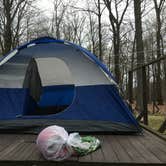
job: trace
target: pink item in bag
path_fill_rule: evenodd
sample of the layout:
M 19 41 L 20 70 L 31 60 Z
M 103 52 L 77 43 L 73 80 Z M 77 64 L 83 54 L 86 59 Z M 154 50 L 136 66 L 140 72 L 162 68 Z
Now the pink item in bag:
M 38 148 L 45 158 L 48 160 L 60 161 L 68 158 L 74 153 L 72 149 L 67 143 L 68 137 L 69 137 L 68 134 L 63 127 L 60 127 L 55 125 L 53 126 L 48 127 L 41 131 L 37 138 L 37 142 L 36 140 L 37 146 Z

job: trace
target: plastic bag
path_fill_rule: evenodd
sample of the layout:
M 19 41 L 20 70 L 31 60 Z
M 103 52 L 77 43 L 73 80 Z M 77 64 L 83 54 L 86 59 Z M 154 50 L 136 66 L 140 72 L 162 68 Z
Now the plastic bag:
M 78 134 L 80 133 L 73 133 L 71 134 L 70 134 L 68 139 L 67 144 L 71 146 L 74 149 L 75 155 L 82 156 L 86 155 L 94 151 L 98 148 L 100 147 L 100 142 L 97 138 L 90 136 L 86 136 L 82 137 Z
M 60 161 L 68 158 L 74 153 L 72 148 L 67 144 L 68 134 L 63 127 L 60 127 L 55 125 L 46 128 L 39 134 L 36 143 L 38 148 L 45 158 L 48 160 Z
M 38 135 L 36 143 L 38 148 L 45 158 L 45 159 L 50 160 L 59 161 L 64 160 L 68 158 L 73 155 L 82 156 L 94 151 L 100 146 L 100 142 L 97 138 L 89 136 L 83 137 L 80 136 L 79 133 L 71 133 L 69 136 L 68 134 L 63 127 L 60 127 L 55 125 L 46 128 Z

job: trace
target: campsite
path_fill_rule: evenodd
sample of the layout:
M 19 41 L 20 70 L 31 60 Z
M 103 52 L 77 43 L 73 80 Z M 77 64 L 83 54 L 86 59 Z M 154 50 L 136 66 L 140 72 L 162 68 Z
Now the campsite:
M 0 0 L 0 165 L 33 165 L 113 165 L 166 165 L 166 58 L 165 51 L 166 33 L 165 28 L 166 0 L 91 0 L 78 1 L 74 0 Z

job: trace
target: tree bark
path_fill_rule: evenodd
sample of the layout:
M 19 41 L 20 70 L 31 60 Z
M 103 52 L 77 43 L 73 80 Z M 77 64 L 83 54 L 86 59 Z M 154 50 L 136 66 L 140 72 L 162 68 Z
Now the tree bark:
M 141 9 L 141 0 L 134 0 L 134 6 L 135 24 L 135 32 L 136 42 L 137 60 L 137 66 L 143 65 L 144 63 L 144 51 L 142 35 L 142 26 Z M 146 72 L 145 67 L 142 67 L 141 69 L 137 71 L 137 106 L 139 106 L 138 110 L 139 109 L 142 113 L 143 111 L 144 117 L 144 123 L 147 124 L 148 124 L 147 111 L 147 105 L 146 88 Z
M 118 83 L 122 82 L 120 80 L 121 76 L 120 67 L 120 36 L 119 27 L 117 27 L 117 32 L 114 32 L 113 42 L 114 44 L 114 65 L 115 65 L 114 67 L 115 77 L 117 81 L 117 83 Z
M 129 73 L 129 77 L 128 80 L 129 78 L 128 83 L 128 98 L 131 105 L 133 102 L 133 72 L 132 72 L 134 65 L 134 61 L 135 47 L 135 35 L 134 38 L 132 49 L 131 62 L 131 71 L 129 71 L 128 75 Z
M 102 55 L 102 38 L 101 27 L 102 29 L 101 24 L 101 5 L 100 0 L 98 0 L 98 30 L 99 44 L 99 58 L 101 62 L 103 60 Z
M 156 34 L 157 50 L 157 58 L 160 58 L 161 56 L 161 40 L 162 42 L 161 37 L 162 39 L 161 34 L 161 20 L 160 16 L 161 12 L 162 9 L 160 3 L 161 5 L 163 1 L 164 4 L 164 0 L 160 0 L 159 4 L 157 4 L 157 0 L 154 0 L 155 11 L 156 15 L 156 19 L 157 27 Z M 161 81 L 162 83 L 161 76 L 161 69 L 160 62 L 158 62 L 157 65 L 157 85 L 156 89 L 157 95 L 157 101 L 159 105 L 162 105 L 163 103 L 162 94 Z
M 166 118 L 160 127 L 158 131 L 161 133 L 163 133 L 166 129 Z
M 12 19 L 11 12 L 12 2 L 11 4 L 10 0 L 3 0 L 4 10 L 5 17 L 6 19 L 6 23 L 4 27 L 4 50 L 3 54 L 5 54 L 11 50 L 12 44 Z

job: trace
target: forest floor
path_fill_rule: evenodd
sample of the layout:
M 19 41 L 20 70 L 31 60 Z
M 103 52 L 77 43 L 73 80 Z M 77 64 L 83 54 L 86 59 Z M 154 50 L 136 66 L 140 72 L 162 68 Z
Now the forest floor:
M 161 125 L 164 121 L 166 117 L 166 103 L 163 105 L 158 105 L 154 107 L 154 105 L 152 104 L 148 104 L 148 126 L 156 131 L 158 131 L 158 129 L 159 129 Z M 136 106 L 135 102 L 132 106 L 133 110 L 135 110 L 136 114 L 137 115 L 138 115 L 138 111 L 137 113 L 135 107 Z M 166 135 L 166 129 L 165 132 L 162 134 Z
M 165 116 L 161 115 L 148 115 L 148 122 L 149 122 L 148 126 L 156 131 L 158 131 L 158 130 L 163 122 L 164 122 L 165 118 Z M 162 134 L 165 134 L 166 136 L 166 129 L 165 132 Z
M 157 105 L 158 109 L 157 107 L 155 111 L 154 112 L 154 108 L 153 104 L 148 104 L 148 113 L 149 127 L 150 127 L 155 130 L 158 131 L 158 130 L 164 121 L 166 117 L 166 104 L 162 105 Z M 166 130 L 165 131 L 163 134 L 165 134 L 166 136 Z

